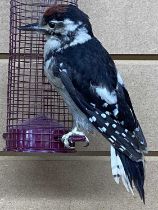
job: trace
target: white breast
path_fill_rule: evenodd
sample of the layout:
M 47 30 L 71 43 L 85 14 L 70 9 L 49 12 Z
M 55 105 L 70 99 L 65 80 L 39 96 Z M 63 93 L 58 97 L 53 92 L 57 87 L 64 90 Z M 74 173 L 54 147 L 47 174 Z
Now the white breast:
M 44 51 L 44 56 L 45 58 L 48 53 L 49 55 L 49 53 L 59 49 L 61 46 L 61 41 L 55 37 L 52 37 L 48 39 L 45 44 Z

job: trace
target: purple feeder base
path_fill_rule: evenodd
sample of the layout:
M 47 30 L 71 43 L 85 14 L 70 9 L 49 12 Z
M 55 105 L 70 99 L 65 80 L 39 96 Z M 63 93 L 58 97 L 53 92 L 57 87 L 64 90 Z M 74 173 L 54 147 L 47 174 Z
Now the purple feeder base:
M 66 133 L 69 131 L 64 129 L 64 127 L 55 120 L 51 120 L 45 117 L 41 116 L 28 120 L 21 124 L 9 129 L 8 133 L 3 134 L 4 139 L 5 138 L 6 142 L 6 146 L 5 151 L 24 152 L 59 152 L 63 153 L 74 152 L 77 150 L 73 149 L 67 149 L 61 141 L 61 137 Z M 75 137 L 71 137 L 71 142 L 70 146 L 75 146 L 75 142 L 84 142 L 85 140 L 85 136 L 73 136 Z

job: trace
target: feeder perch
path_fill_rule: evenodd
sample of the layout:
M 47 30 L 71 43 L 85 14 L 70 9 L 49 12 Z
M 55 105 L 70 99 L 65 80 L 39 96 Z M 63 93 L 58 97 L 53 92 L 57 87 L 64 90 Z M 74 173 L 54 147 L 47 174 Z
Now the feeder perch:
M 73 4 L 77 6 L 77 0 L 67 0 L 63 1 L 47 0 L 11 0 L 10 29 L 10 44 L 9 59 L 8 82 L 7 118 L 6 133 L 2 134 L 6 142 L 6 151 L 33 152 L 74 152 L 74 149 L 66 149 L 59 139 L 72 128 L 72 118 L 64 102 L 60 96 L 50 84 L 44 74 L 43 65 L 44 62 L 43 55 L 45 39 L 44 35 L 40 35 L 36 33 L 18 30 L 21 26 L 39 21 L 45 10 L 50 6 L 54 4 Z M 75 136 L 71 139 L 73 147 L 76 141 L 85 141 L 85 137 L 79 137 Z

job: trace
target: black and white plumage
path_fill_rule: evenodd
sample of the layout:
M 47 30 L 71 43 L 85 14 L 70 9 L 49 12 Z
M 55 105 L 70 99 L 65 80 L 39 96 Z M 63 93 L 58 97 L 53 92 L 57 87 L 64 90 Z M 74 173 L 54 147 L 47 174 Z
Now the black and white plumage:
M 144 159 L 143 154 L 147 149 L 147 145 L 141 128 L 134 112 L 133 107 L 128 92 L 118 71 L 111 57 L 101 44 L 93 34 L 91 25 L 88 16 L 76 7 L 71 5 L 67 6 L 61 5 L 57 5 L 49 8 L 44 14 L 40 24 L 27 25 L 20 29 L 39 31 L 46 34 L 47 38 L 44 55 L 45 61 L 45 73 L 52 85 L 55 86 L 64 99 L 70 110 L 74 119 L 74 127 L 71 132 L 63 136 L 62 140 L 65 146 L 69 147 L 69 137 L 72 135 L 83 135 L 84 132 L 96 129 L 111 143 L 111 160 L 112 174 L 116 182 L 119 183 L 120 178 L 128 191 L 133 192 L 133 184 L 134 184 L 144 202 Z

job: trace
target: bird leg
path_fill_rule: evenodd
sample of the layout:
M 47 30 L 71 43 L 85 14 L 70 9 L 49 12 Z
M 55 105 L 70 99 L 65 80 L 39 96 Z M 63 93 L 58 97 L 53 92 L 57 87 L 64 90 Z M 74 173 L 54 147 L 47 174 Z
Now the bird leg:
M 70 132 L 62 136 L 61 141 L 64 143 L 65 147 L 70 149 L 74 149 L 74 147 L 72 147 L 71 148 L 70 143 L 73 143 L 70 137 L 77 136 L 85 136 L 85 138 L 86 143 L 85 147 L 89 146 L 89 140 L 84 134 L 83 132 L 79 131 L 77 127 L 74 127 Z

